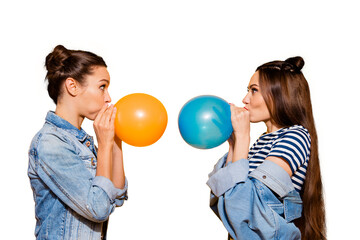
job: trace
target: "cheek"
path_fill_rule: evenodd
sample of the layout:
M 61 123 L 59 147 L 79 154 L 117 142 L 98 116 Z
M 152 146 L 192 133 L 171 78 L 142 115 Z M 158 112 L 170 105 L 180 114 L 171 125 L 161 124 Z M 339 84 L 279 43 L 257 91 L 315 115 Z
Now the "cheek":
M 101 94 L 94 92 L 88 93 L 86 101 L 84 101 L 85 105 L 88 105 L 92 110 L 93 111 L 97 111 L 102 108 L 102 107 L 104 103 L 104 98 Z
M 251 109 L 252 111 L 250 113 L 250 120 L 256 122 L 261 121 L 265 119 L 269 118 L 270 115 L 265 102 L 261 96 L 260 97 L 256 96 L 258 97 L 254 97 L 251 102 Z
M 251 101 L 252 108 L 255 109 L 259 110 L 263 108 L 265 104 L 265 102 L 264 102 L 262 97 L 258 94 L 259 95 L 254 96 Z
M 92 91 L 91 93 L 90 91 L 88 97 L 89 101 L 90 101 L 95 104 L 103 101 L 103 98 L 104 100 L 103 94 L 100 93 L 96 91 Z

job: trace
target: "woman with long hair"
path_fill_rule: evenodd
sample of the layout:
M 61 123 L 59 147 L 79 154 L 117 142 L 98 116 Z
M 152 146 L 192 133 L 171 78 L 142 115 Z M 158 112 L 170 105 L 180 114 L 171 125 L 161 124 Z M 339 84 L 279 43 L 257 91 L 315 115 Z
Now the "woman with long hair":
M 35 235 L 37 239 L 105 239 L 109 216 L 116 207 L 122 206 L 127 197 L 127 182 L 124 172 L 121 141 L 114 136 L 114 125 L 116 109 L 110 104 L 111 100 L 108 90 L 110 78 L 105 61 L 99 56 L 87 51 L 75 50 L 70 50 L 59 44 L 46 58 L 48 93 L 56 105 L 56 110 L 47 112 L 44 125 L 32 140 L 29 152 L 29 163 L 28 174 L 34 195 L 36 222 Z M 98 144 L 98 149 L 94 144 L 94 140 L 81 127 L 82 123 L 85 118 L 92 120 Z
M 234 131 L 232 136 L 229 140 L 229 152 L 222 157 L 215 166 L 213 172 L 209 174 L 209 179 L 207 183 L 211 189 L 210 205 L 213 210 L 222 221 L 231 239 L 326 239 L 325 214 L 318 150 L 317 134 L 313 117 L 309 86 L 301 70 L 304 65 L 304 60 L 300 57 L 294 57 L 283 61 L 273 61 L 262 65 L 257 68 L 248 85 L 248 93 L 243 100 L 245 106 L 241 108 L 231 104 L 231 118 Z M 267 128 L 266 133 L 259 137 L 249 151 L 250 139 L 250 123 L 264 122 Z

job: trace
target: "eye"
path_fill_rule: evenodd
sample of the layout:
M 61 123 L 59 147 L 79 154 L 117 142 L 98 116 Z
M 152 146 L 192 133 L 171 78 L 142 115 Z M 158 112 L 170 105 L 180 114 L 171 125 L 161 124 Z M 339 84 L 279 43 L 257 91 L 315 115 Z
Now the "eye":
M 106 85 L 104 84 L 100 86 L 100 89 L 103 90 L 106 88 Z
M 258 89 L 256 88 L 251 88 L 251 92 L 254 93 L 258 92 Z
M 251 91 L 252 94 L 253 92 L 253 94 L 259 91 L 258 90 L 258 89 L 254 87 L 253 86 L 250 90 L 248 87 L 247 92 Z

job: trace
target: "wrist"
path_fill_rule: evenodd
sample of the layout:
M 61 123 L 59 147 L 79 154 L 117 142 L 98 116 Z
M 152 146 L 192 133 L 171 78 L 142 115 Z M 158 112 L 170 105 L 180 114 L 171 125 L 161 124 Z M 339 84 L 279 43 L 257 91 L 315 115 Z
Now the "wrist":
M 250 133 L 246 133 L 234 132 L 235 141 L 236 140 L 240 140 L 249 139 L 250 137 Z
M 250 144 L 250 136 L 248 135 L 238 134 L 235 138 L 234 144 L 234 148 L 236 148 L 236 146 L 243 145 L 247 146 L 247 148 Z
M 113 141 L 110 141 L 106 142 L 98 142 L 98 147 L 99 151 L 100 149 L 105 150 L 112 150 L 114 145 L 114 142 Z
M 249 143 L 245 141 L 238 141 L 235 143 L 233 157 L 233 162 L 237 161 L 241 159 L 248 159 Z

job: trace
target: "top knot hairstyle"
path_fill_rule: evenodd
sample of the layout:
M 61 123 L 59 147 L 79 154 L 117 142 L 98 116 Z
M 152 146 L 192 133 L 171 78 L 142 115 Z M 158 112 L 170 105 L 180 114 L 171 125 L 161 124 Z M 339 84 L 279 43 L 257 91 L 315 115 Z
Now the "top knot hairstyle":
M 272 123 L 281 128 L 296 125 L 302 125 L 309 131 L 311 138 L 311 146 L 310 157 L 307 168 L 306 177 L 303 187 L 300 193 L 303 201 L 303 208 L 302 217 L 294 222 L 302 232 L 302 239 L 326 239 L 325 211 L 321 176 L 318 152 L 318 145 L 317 134 L 314 121 L 310 93 L 308 84 L 302 72 L 304 64 L 304 59 L 298 56 L 286 59 L 285 61 L 274 61 L 263 64 L 256 69 L 259 74 L 259 86 L 266 104 L 269 110 Z
M 266 63 L 258 67 L 256 70 L 265 69 L 274 69 L 291 72 L 300 73 L 305 63 L 302 57 L 296 56 L 298 57 L 295 57 L 289 58 L 284 61 L 274 61 Z
M 70 50 L 61 45 L 57 45 L 52 52 L 47 55 L 45 63 L 46 71 L 47 69 L 46 79 L 48 82 L 48 93 L 56 105 L 61 94 L 61 87 L 63 83 L 66 79 L 70 77 L 76 79 L 80 84 L 84 84 L 84 80 L 85 76 L 91 74 L 94 67 L 99 66 L 107 67 L 105 61 L 99 56 L 93 53 L 87 51 L 77 50 Z

